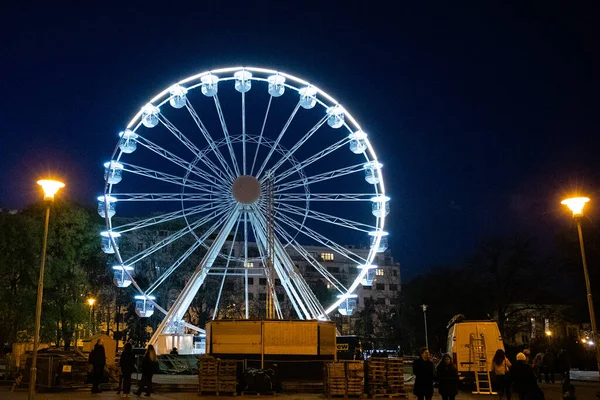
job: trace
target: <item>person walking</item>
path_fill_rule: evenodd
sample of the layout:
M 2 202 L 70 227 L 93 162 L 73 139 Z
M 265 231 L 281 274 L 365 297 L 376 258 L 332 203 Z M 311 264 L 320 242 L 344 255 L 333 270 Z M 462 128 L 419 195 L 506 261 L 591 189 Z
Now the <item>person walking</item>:
M 458 394 L 458 387 L 459 381 L 458 372 L 455 366 L 453 365 L 451 356 L 448 354 L 444 354 L 441 361 L 438 366 L 436 371 L 437 373 L 438 391 L 443 400 L 455 400 L 455 396 Z
M 133 348 L 132 344 L 128 342 L 125 345 L 119 362 L 121 370 L 121 376 L 123 380 L 122 387 L 123 392 L 122 397 L 129 397 L 131 389 L 131 377 L 135 370 L 135 356 L 133 352 Z
M 553 350 L 549 347 L 544 354 L 542 361 L 542 364 L 544 369 L 545 383 L 555 383 L 555 375 L 554 377 L 555 371 L 555 356 Z
M 106 362 L 106 357 L 105 350 L 102 339 L 98 339 L 93 349 L 90 353 L 88 361 L 92 366 L 92 386 L 91 393 L 101 393 L 99 386 L 102 382 L 104 375 L 104 369 Z
M 519 395 L 519 400 L 537 400 L 541 391 L 537 385 L 536 379 L 531 366 L 526 363 L 526 356 L 522 353 L 518 353 L 516 357 L 516 361 L 511 370 L 511 376 L 513 384 L 513 392 Z
M 560 349 L 557 356 L 557 367 L 563 379 L 570 378 L 570 363 L 571 365 L 569 353 L 564 349 Z
M 155 351 L 153 345 L 149 345 L 145 353 L 143 358 L 141 367 L 142 371 L 142 377 L 139 383 L 139 387 L 136 393 L 137 397 L 141 396 L 142 391 L 146 390 L 145 396 L 150 397 L 152 390 L 152 378 L 154 373 L 158 366 L 157 356 Z
M 433 386 L 435 378 L 435 369 L 434 365 L 430 359 L 430 354 L 428 348 L 425 347 L 420 349 L 420 357 L 413 362 L 413 373 L 415 376 L 415 381 L 413 391 L 418 400 L 431 400 L 433 396 Z
M 540 352 L 541 353 L 537 353 L 533 360 L 533 369 L 538 383 L 541 383 L 542 379 L 543 369 L 543 365 L 542 367 L 543 361 L 544 353 Z
M 512 365 L 506 356 L 504 350 L 498 349 L 495 354 L 492 360 L 492 366 L 495 377 L 497 387 L 497 391 L 499 395 L 499 399 L 502 399 L 505 394 L 507 400 L 511 400 L 511 381 L 509 373 L 510 369 Z

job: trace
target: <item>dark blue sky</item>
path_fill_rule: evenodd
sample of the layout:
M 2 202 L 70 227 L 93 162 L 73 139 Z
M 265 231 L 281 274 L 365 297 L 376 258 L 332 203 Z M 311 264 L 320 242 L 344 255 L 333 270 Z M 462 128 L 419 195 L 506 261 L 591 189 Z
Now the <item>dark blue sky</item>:
M 393 199 L 389 225 L 394 256 L 402 263 L 404 275 L 412 276 L 431 264 L 449 262 L 470 251 L 478 240 L 491 234 L 522 230 L 551 230 L 571 223 L 556 201 L 574 189 L 599 198 L 599 105 L 598 8 L 591 2 L 462 2 L 399 2 L 393 9 L 381 2 L 294 2 L 229 2 L 221 8 L 214 2 L 171 3 L 146 1 L 124 7 L 121 3 L 63 7 L 53 3 L 3 2 L 0 8 L 2 98 L 0 102 L 0 206 L 18 208 L 37 199 L 36 178 L 49 171 L 60 175 L 69 183 L 67 196 L 87 204 L 102 188 L 101 162 L 110 156 L 116 135 L 141 105 L 162 88 L 193 73 L 216 67 L 245 64 L 269 67 L 307 78 L 342 101 L 369 133 L 384 167 L 387 186 Z M 593 222 L 595 213 L 592 202 L 590 211 Z

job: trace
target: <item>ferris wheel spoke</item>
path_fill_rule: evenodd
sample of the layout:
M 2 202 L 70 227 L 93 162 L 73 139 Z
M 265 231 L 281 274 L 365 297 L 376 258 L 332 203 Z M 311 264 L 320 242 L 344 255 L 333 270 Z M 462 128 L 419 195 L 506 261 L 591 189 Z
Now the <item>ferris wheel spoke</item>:
M 333 201 L 338 202 L 357 201 L 370 203 L 375 194 L 371 193 L 311 193 L 308 194 L 304 193 L 286 193 L 274 194 L 274 202 L 305 202 L 307 199 L 311 202 L 315 201 L 322 202 L 329 202 Z
M 125 261 L 124 265 L 132 265 L 137 263 L 164 247 L 170 244 L 189 233 L 212 220 L 221 216 L 235 207 L 226 207 L 228 208 L 213 211 L 188 226 L 173 233 L 169 236 L 136 255 Z
M 218 311 L 224 285 L 232 255 L 235 242 L 240 223 L 241 217 L 241 213 L 237 220 L 232 241 L 232 244 L 230 248 L 223 275 L 215 305 L 215 309 L 213 313 L 213 320 L 215 320 L 218 314 Z M 247 286 L 246 291 L 247 293 Z
M 279 174 L 275 178 L 275 183 L 279 183 L 288 177 L 296 172 L 305 168 L 315 162 L 323 158 L 338 149 L 348 144 L 351 139 L 344 138 L 311 156 L 308 158 L 291 167 Z
M 305 178 L 296 180 L 289 182 L 283 183 L 275 186 L 274 192 L 277 193 L 296 188 L 307 185 L 313 184 L 324 181 L 337 178 L 364 170 L 364 164 L 357 164 L 355 165 L 346 167 L 335 170 L 330 171 L 315 175 Z
M 278 226 L 275 229 L 282 237 L 289 242 L 290 246 L 312 266 L 318 272 L 327 280 L 331 283 L 333 287 L 341 293 L 347 292 L 347 288 L 333 275 L 324 267 L 320 264 L 316 258 L 314 257 L 287 232 L 282 228 L 283 227 Z
M 238 166 L 237 161 L 230 138 L 226 123 L 220 103 L 216 93 L 213 97 L 214 101 L 225 138 L 227 142 L 227 146 L 230 154 L 231 159 L 236 176 L 240 176 L 240 172 Z
M 300 107 L 300 102 L 298 102 L 295 107 L 291 114 L 286 123 L 280 132 L 273 146 L 269 151 L 256 175 L 256 178 L 259 179 L 263 171 L 266 167 L 271 157 L 275 151 L 278 145 L 294 118 L 297 112 Z
M 213 185 L 221 183 L 222 179 L 199 168 L 195 165 L 185 160 L 180 157 L 145 138 L 139 135 L 137 141 L 141 145 L 165 159 L 203 179 Z M 197 157 L 197 159 L 201 159 L 205 157 L 200 158 L 200 153 Z
M 202 157 L 200 149 L 190 140 L 173 124 L 162 114 L 159 114 L 159 121 L 180 141 L 183 145 L 189 149 L 196 158 L 200 160 L 215 173 L 215 175 L 221 179 L 225 179 L 228 177 L 222 173 L 210 160 L 205 157 Z
M 123 166 L 123 171 L 129 172 L 134 174 L 161 181 L 197 190 L 202 192 L 215 194 L 219 193 L 224 194 L 225 190 L 222 186 L 208 185 L 200 182 L 161 172 L 136 165 L 121 162 Z
M 327 120 L 327 116 L 325 116 L 313 126 L 292 148 L 290 148 L 287 154 L 276 162 L 272 168 L 269 170 L 274 173 L 277 169 L 281 167 L 305 142 L 313 136 L 313 134 L 317 132 L 320 127 L 324 125 Z
M 278 204 L 274 207 L 279 211 L 294 214 L 303 217 L 305 216 L 312 219 L 346 228 L 361 231 L 367 233 L 371 232 L 377 229 L 377 227 L 359 222 L 328 214 L 287 204 Z
M 212 202 L 214 203 L 205 204 L 189 208 L 189 209 L 180 210 L 140 220 L 112 228 L 121 234 L 131 231 L 146 228 L 155 225 L 191 216 L 209 211 L 219 210 L 231 205 L 231 204 L 219 202 Z
M 164 273 L 149 287 L 145 294 L 150 295 L 181 265 L 188 259 L 190 255 L 200 247 L 200 243 L 198 241 L 194 241 L 194 242 Z
M 280 216 L 276 221 L 284 223 L 291 228 L 316 241 L 347 258 L 359 264 L 367 263 L 367 260 L 355 253 L 341 246 L 332 240 L 299 222 L 276 210 L 276 215 Z
M 228 194 L 218 193 L 111 193 L 110 195 L 115 198 L 119 202 L 154 202 L 158 201 L 171 202 L 185 202 L 189 201 L 198 202 L 209 202 L 230 200 L 231 196 Z
M 187 99 L 186 103 L 186 107 L 203 136 L 207 142 L 214 155 L 216 156 L 224 170 L 224 171 L 232 182 L 235 178 L 234 174 L 229 166 L 212 137 L 209 133 L 204 124 L 196 112 L 191 103 Z
M 253 173 L 258 154 L 263 136 L 270 109 L 272 102 L 273 96 L 270 96 L 269 99 L 262 126 L 257 145 L 255 152 L 253 161 L 252 166 L 250 171 L 250 175 L 253 175 Z
M 245 92 L 242 92 L 242 134 L 243 156 L 243 163 L 242 161 L 243 169 L 243 175 L 246 175 L 246 117 L 245 96 Z M 246 309 L 248 308 L 246 305 Z

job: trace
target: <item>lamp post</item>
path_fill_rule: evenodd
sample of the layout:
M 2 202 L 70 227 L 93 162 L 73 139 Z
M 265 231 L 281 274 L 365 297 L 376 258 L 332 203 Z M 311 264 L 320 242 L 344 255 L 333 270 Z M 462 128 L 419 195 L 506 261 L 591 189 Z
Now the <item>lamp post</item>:
M 596 356 L 599 374 L 600 372 L 600 346 L 598 346 L 598 333 L 596 323 L 594 307 L 593 302 L 586 258 L 582 231 L 581 224 L 581 219 L 583 215 L 583 209 L 586 203 L 590 201 L 590 199 L 586 197 L 577 197 L 563 200 L 561 204 L 566 205 L 572 212 L 576 222 L 580 247 L 585 280 L 587 293 L 587 299 L 591 325 L 592 325 L 592 335 L 593 341 L 596 345 Z
M 86 300 L 90 307 L 89 319 L 90 333 L 90 337 L 94 334 L 93 323 L 93 307 L 96 301 L 94 298 L 90 298 Z
M 46 257 L 47 240 L 49 227 L 50 207 L 54 200 L 54 196 L 59 190 L 65 186 L 62 182 L 51 180 L 40 180 L 36 183 L 42 187 L 44 194 L 44 200 L 46 204 L 45 222 L 40 273 L 38 284 L 34 338 L 34 345 L 32 359 L 31 373 L 30 378 L 28 399 L 33 400 L 35 396 L 35 389 L 37 369 L 37 355 L 40 339 L 41 313 L 42 309 L 43 289 L 44 273 Z
M 427 348 L 429 348 L 428 343 L 428 337 L 427 326 L 427 322 L 426 311 L 428 306 L 426 304 L 422 304 L 421 307 L 423 311 L 424 317 L 425 336 L 425 343 Z

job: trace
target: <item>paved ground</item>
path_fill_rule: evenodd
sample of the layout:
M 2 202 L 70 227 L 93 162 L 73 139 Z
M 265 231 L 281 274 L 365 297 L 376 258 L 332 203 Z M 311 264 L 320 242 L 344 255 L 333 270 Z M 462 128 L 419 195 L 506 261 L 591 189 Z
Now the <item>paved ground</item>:
M 82 399 L 107 400 L 116 400 L 121 398 L 112 391 L 106 391 L 100 394 L 93 395 L 85 390 L 80 392 L 48 393 L 40 393 L 36 395 L 36 400 L 59 400 Z M 230 398 L 232 396 L 204 396 L 200 397 L 194 392 L 177 392 L 173 393 L 157 393 L 152 395 L 151 399 L 160 400 L 196 400 L 200 398 L 204 399 L 219 400 Z M 600 387 L 597 383 L 581 382 L 575 382 L 577 397 L 578 400 L 597 400 L 596 393 L 600 391 Z M 27 389 L 20 389 L 12 394 L 9 387 L 0 387 L 0 399 L 5 400 L 26 400 L 28 396 Z M 546 400 L 562 400 L 560 388 L 560 384 L 542 384 Z M 326 399 L 326 396 L 319 394 L 277 394 L 277 398 L 289 400 L 307 400 Z M 468 393 L 461 393 L 457 396 L 457 400 L 469 400 L 496 399 L 496 396 L 475 395 Z M 237 396 L 233 399 L 268 399 L 274 396 Z M 442 399 L 439 395 L 435 394 L 434 399 Z M 133 396 L 131 400 L 137 400 L 137 397 Z M 410 395 L 409 399 L 413 400 L 414 396 Z M 142 396 L 141 399 L 146 398 Z

